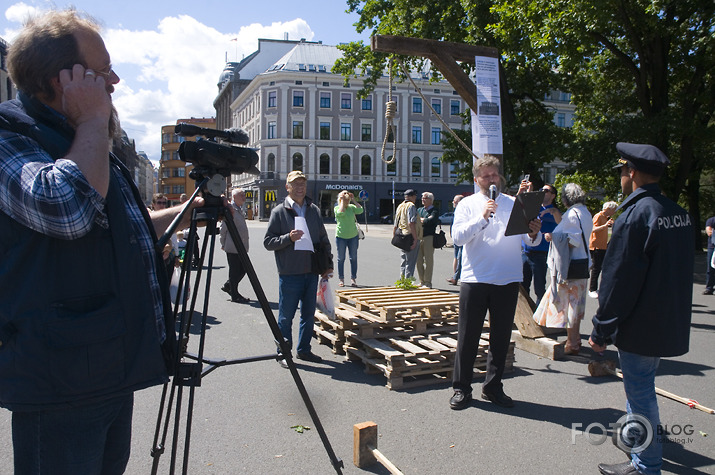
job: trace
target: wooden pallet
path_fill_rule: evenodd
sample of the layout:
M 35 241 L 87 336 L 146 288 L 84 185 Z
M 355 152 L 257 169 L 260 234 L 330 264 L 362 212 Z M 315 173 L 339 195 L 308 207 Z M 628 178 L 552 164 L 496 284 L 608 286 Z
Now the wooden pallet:
M 386 386 L 390 389 L 405 389 L 451 381 L 457 344 L 457 333 L 456 328 L 420 335 L 397 336 L 386 338 L 361 338 L 351 331 L 345 331 L 346 341 L 345 350 L 349 360 L 364 362 L 366 373 L 382 373 L 387 379 Z M 489 334 L 484 333 L 480 340 L 478 352 L 474 367 L 477 376 L 485 373 Z M 514 361 L 514 344 L 511 342 L 507 358 L 505 372 L 512 372 Z
M 386 323 L 401 318 L 419 316 L 433 318 L 456 317 L 458 311 L 459 295 L 439 290 L 422 288 L 410 290 L 405 290 L 392 287 L 377 287 L 373 288 L 345 289 L 337 291 L 339 303 L 344 304 L 360 312 L 364 312 L 371 315 L 372 320 Z

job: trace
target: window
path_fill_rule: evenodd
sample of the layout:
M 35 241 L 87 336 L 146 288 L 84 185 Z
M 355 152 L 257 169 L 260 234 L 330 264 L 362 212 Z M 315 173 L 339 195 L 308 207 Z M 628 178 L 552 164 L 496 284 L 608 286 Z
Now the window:
M 453 162 L 449 164 L 449 178 L 450 178 L 454 179 L 458 177 L 458 164 L 455 162 Z
M 361 175 L 363 176 L 367 176 L 371 175 L 371 157 L 367 155 L 363 155 L 361 158 Z
M 415 113 L 422 113 L 422 99 L 419 97 L 414 97 L 412 101 L 412 112 Z
M 304 107 L 304 92 L 302 91 L 293 91 L 293 106 L 296 107 Z
M 432 107 L 435 111 L 437 114 L 441 114 L 441 100 L 439 99 L 432 99 L 431 103 Z
M 421 135 L 422 129 L 421 131 L 421 126 L 413 126 L 412 129 L 412 143 L 418 144 L 422 143 L 422 139 Z
M 175 194 L 180 194 L 185 192 L 185 188 L 184 185 L 173 185 L 172 188 L 172 193 Z
M 330 122 L 320 122 L 319 131 L 319 136 L 321 140 L 330 140 Z
M 321 92 L 320 95 L 320 108 L 330 108 L 331 106 L 331 94 L 328 92 Z
M 396 159 L 395 161 L 386 165 L 386 175 L 391 176 L 395 176 L 396 174 Z M 391 154 L 387 159 L 388 162 L 393 159 Z
M 268 94 L 268 107 L 276 107 L 277 97 L 277 92 L 275 91 L 270 91 Z
M 165 143 L 170 143 L 172 138 L 172 134 L 166 133 L 167 134 L 162 134 L 162 143 L 167 144 Z
M 303 155 L 297 152 L 293 154 L 292 161 L 292 170 L 304 171 L 303 170 Z
M 330 173 L 330 159 L 329 155 L 324 153 L 320 155 L 319 160 L 319 173 L 323 175 L 331 174 Z
M 440 144 L 441 138 L 441 129 L 438 127 L 432 127 L 431 132 L 431 144 L 437 145 Z
M 415 156 L 412 160 L 411 167 L 411 176 L 416 177 L 420 177 L 422 174 L 422 161 L 420 157 Z
M 350 141 L 351 139 L 351 124 L 347 123 L 341 123 L 341 141 Z
M 361 127 L 361 140 L 364 141 L 368 141 L 368 142 L 372 140 L 371 135 L 371 124 L 362 124 Z
M 351 162 L 350 157 L 348 154 L 344 154 L 341 156 L 340 163 L 340 174 L 343 175 L 349 175 L 350 173 L 350 168 Z
M 372 110 L 372 96 L 368 96 L 367 98 L 362 99 L 362 104 L 361 106 L 362 110 Z
M 341 93 L 341 109 L 351 109 L 351 93 Z
M 173 177 L 185 177 L 185 168 L 183 167 L 178 167 L 174 169 Z
M 295 138 L 302 139 L 303 137 L 303 122 L 301 121 L 293 121 L 293 133 L 292 137 Z
M 563 113 L 558 113 L 557 116 L 557 126 L 560 127 L 565 127 L 565 114 Z
M 162 171 L 162 178 L 169 178 L 171 173 L 171 169 L 167 168 L 163 168 Z
M 270 153 L 267 158 L 267 163 L 266 167 L 268 172 L 275 172 L 275 155 L 272 153 Z
M 272 122 L 268 122 L 267 139 L 272 139 L 276 138 L 276 122 L 274 121 L 270 121 Z
M 167 161 L 171 159 L 171 152 L 167 151 L 163 151 L 165 152 L 162 152 L 161 159 L 163 161 Z
M 441 163 L 439 158 L 438 157 L 434 157 L 431 161 L 431 177 L 440 177 L 441 175 Z
M 171 186 L 170 186 L 167 185 L 162 187 L 162 193 L 166 195 L 169 194 L 171 194 Z
M 450 103 L 450 114 L 453 115 L 459 115 L 460 113 L 460 101 L 458 100 L 451 100 Z

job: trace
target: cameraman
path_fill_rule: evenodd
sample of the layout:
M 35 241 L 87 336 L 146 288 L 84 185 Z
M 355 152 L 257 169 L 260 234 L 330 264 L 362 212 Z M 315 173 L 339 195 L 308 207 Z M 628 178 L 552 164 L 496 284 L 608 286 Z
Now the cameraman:
M 0 302 L 0 406 L 11 410 L 15 473 L 122 474 L 129 459 L 134 391 L 166 382 L 175 342 L 167 279 L 155 246 L 158 237 L 178 213 L 179 207 L 148 213 L 126 168 L 110 152 L 110 143 L 120 129 L 111 97 L 119 78 L 114 72 L 96 22 L 72 9 L 47 12 L 29 20 L 9 49 L 8 70 L 19 91 L 18 99 L 0 104 Z M 39 287 L 27 282 L 43 282 Z

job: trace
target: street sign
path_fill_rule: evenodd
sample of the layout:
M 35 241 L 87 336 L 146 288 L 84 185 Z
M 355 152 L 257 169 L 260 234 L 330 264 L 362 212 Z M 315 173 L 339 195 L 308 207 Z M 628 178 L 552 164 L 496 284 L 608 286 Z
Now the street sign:
M 364 189 L 359 192 L 359 196 L 360 200 L 365 201 L 369 200 L 368 199 L 368 192 Z

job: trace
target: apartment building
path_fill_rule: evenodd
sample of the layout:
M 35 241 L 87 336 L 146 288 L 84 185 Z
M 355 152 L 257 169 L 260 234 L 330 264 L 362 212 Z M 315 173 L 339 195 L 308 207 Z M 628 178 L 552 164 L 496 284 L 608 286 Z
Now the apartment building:
M 216 129 L 216 118 L 190 118 L 177 120 L 175 124 L 162 126 L 162 138 L 161 157 L 159 165 L 157 191 L 164 194 L 168 199 L 170 207 L 180 203 L 180 195 L 184 193 L 190 196 L 195 191 L 195 181 L 189 177 L 189 173 L 193 169 L 192 165 L 181 160 L 178 151 L 181 143 L 185 141 L 195 141 L 197 137 L 185 137 L 175 134 L 175 125 L 181 123 L 186 123 L 204 128 Z

